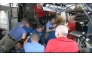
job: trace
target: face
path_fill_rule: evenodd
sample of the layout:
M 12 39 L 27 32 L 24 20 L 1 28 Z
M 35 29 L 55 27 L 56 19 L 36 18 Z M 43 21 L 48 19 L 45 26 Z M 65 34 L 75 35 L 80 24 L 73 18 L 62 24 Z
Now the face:
M 22 20 L 22 21 L 25 26 L 28 21 L 26 20 Z
M 27 23 L 27 21 L 22 21 L 25 26 Z
M 37 8 L 41 9 L 42 7 L 41 3 L 37 3 Z
M 22 47 L 20 43 L 17 43 L 15 46 L 16 50 L 17 49 Z
M 26 23 L 26 27 L 30 27 L 29 23 Z
M 69 20 L 69 22 L 72 22 L 70 23 L 74 22 L 74 17 L 72 15 Z
M 55 19 L 53 18 L 51 21 L 51 23 L 55 23 Z
M 39 32 L 42 32 L 43 29 L 41 28 L 37 28 L 38 33 Z

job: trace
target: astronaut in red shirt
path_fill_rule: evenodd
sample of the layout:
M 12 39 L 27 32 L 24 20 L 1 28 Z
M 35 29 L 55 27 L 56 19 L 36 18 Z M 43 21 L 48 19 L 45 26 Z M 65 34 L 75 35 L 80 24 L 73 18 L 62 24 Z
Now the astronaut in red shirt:
M 75 31 L 76 24 L 74 18 L 76 17 L 74 16 L 70 16 L 70 18 L 68 24 L 67 23 L 68 28 L 69 28 L 67 37 L 70 39 L 75 40 L 75 36 L 69 34 L 70 32 Z
M 68 28 L 67 27 L 63 25 L 59 25 L 59 27 L 58 25 L 55 31 L 55 34 L 56 38 L 49 40 L 47 44 L 46 48 L 44 52 L 64 52 L 62 53 L 67 52 L 72 52 L 70 53 L 74 52 L 75 53 L 79 51 L 78 48 L 78 46 L 76 42 L 72 40 L 67 38 L 68 30 Z
M 36 17 L 37 16 L 39 20 L 39 23 L 43 25 L 47 24 L 45 23 L 46 21 L 46 11 L 43 10 L 41 3 L 37 3 L 34 7 L 34 16 Z

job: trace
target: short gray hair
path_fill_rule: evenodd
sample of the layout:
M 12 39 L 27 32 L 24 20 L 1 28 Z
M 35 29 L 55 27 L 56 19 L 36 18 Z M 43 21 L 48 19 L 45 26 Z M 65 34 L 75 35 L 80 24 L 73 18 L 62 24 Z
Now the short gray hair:
M 67 27 L 63 25 L 59 25 L 58 27 L 57 25 L 56 32 L 57 32 L 61 35 L 63 36 L 67 36 L 68 32 L 68 27 Z

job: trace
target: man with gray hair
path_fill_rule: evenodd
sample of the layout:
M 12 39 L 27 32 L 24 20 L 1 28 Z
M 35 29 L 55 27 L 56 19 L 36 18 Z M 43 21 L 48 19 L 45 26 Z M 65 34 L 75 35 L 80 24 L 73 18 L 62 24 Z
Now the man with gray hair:
M 78 46 L 76 42 L 72 40 L 67 38 L 68 30 L 68 28 L 67 27 L 63 25 L 59 25 L 59 27 L 58 25 L 55 31 L 55 34 L 56 38 L 54 39 L 49 40 L 49 42 L 48 42 L 46 47 L 45 52 L 78 52 Z

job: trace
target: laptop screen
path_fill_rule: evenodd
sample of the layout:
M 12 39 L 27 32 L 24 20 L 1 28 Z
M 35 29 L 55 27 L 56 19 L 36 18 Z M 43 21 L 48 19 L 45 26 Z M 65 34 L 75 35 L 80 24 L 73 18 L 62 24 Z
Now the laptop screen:
M 84 32 L 87 33 L 88 27 L 85 22 L 83 28 L 81 24 L 79 23 L 81 22 L 76 22 L 76 29 L 75 30 L 80 32 Z

